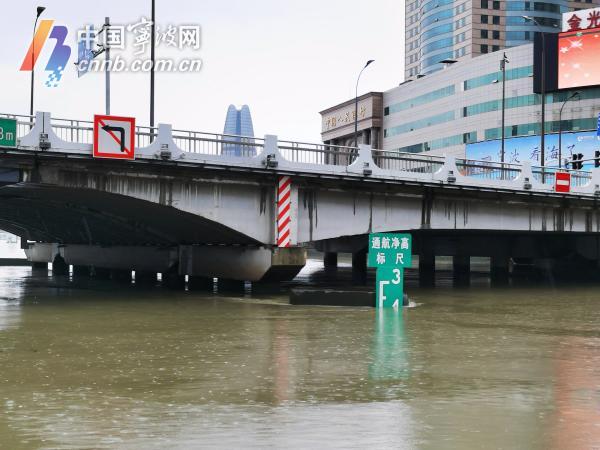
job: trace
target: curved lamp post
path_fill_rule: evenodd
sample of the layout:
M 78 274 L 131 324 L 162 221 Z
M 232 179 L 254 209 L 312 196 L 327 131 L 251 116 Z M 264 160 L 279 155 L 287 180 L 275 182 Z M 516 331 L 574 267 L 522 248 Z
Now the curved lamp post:
M 46 8 L 42 6 L 38 6 L 36 12 L 37 10 L 36 18 L 34 23 L 33 32 L 32 44 L 31 61 L 31 76 L 30 99 L 30 116 L 33 117 L 34 101 L 34 74 L 35 70 L 34 68 L 35 56 L 34 58 L 35 52 L 35 34 L 38 20 L 41 15 Z
M 355 94 L 355 124 L 354 135 L 355 147 L 358 147 L 358 87 L 361 76 L 363 72 L 368 66 L 374 62 L 374 60 L 368 60 L 365 65 L 360 72 L 358 76 L 356 85 Z

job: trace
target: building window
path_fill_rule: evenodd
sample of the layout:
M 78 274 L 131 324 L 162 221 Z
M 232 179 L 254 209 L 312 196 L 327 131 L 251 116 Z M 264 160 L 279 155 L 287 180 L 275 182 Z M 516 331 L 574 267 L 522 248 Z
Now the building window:
M 496 51 L 500 50 L 500 46 L 498 45 L 493 45 L 492 48 L 492 52 L 496 52 Z
M 498 30 L 493 30 L 492 33 L 492 38 L 495 39 L 500 39 L 500 31 Z
M 488 31 L 487 29 L 483 29 L 479 31 L 481 31 L 481 38 L 484 39 L 488 39 Z
M 500 23 L 500 16 L 492 16 L 492 23 L 496 25 L 499 25 Z
M 481 15 L 481 23 L 487 24 L 488 22 L 488 16 L 486 15 Z
M 482 44 L 481 47 L 481 53 L 488 53 L 488 45 L 486 44 Z

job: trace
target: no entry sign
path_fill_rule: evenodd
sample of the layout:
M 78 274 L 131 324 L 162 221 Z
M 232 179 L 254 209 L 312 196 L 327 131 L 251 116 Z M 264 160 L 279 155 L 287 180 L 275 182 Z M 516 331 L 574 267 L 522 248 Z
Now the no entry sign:
M 94 135 L 93 156 L 99 158 L 124 159 L 133 160 L 135 157 L 135 150 L 134 146 L 135 140 L 135 118 L 100 115 L 94 115 Z
M 571 186 L 571 174 L 568 172 L 556 172 L 555 181 L 555 192 L 564 193 L 569 193 Z

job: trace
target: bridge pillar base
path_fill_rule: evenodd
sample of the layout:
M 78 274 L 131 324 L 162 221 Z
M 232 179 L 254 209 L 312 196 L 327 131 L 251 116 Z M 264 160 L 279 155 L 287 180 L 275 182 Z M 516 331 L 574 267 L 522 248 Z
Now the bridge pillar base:
M 156 284 L 157 280 L 157 273 L 148 271 L 135 271 L 135 285 L 151 285 Z
M 162 284 L 170 289 L 185 289 L 185 275 L 181 275 L 177 273 L 162 273 Z
M 245 289 L 245 282 L 240 280 L 223 279 L 221 277 L 218 281 L 218 292 L 220 293 L 224 292 L 233 293 L 243 293 Z
M 74 265 L 72 274 L 74 278 L 79 277 L 81 278 L 90 276 L 90 267 L 88 266 Z
M 48 263 L 44 262 L 33 262 L 32 265 L 32 271 L 36 273 L 37 274 L 47 273 L 48 271 Z
M 214 279 L 209 277 L 193 276 L 189 276 L 188 281 L 188 289 L 190 290 L 203 291 L 207 291 L 212 292 L 214 288 Z
M 130 270 L 126 270 L 114 269 L 110 271 L 110 276 L 113 280 L 121 282 L 126 282 L 130 283 L 132 279 L 132 271 Z
M 337 269 L 338 263 L 338 254 L 335 252 L 325 252 L 324 255 L 324 268 L 327 270 L 333 270 Z
M 52 275 L 55 276 L 61 276 L 68 275 L 69 271 L 69 267 L 66 263 L 64 259 L 59 255 L 57 255 L 52 263 Z
M 435 284 L 435 254 L 428 252 L 426 253 L 421 253 L 419 256 L 419 282 L 420 286 L 425 287 L 433 287 Z
M 367 280 L 367 251 L 368 250 L 364 249 L 359 251 L 352 254 L 352 282 L 355 284 L 362 285 L 366 284 Z
M 505 255 L 498 255 L 490 257 L 490 281 L 492 285 L 497 286 L 503 286 L 508 284 L 509 280 L 509 270 L 510 258 Z
M 470 258 L 469 256 L 459 255 L 461 256 L 453 256 L 453 280 L 455 285 L 460 286 L 468 286 L 470 283 L 470 273 L 471 269 Z
M 103 279 L 105 280 L 110 279 L 110 269 L 98 267 L 92 267 L 92 276 L 98 279 Z

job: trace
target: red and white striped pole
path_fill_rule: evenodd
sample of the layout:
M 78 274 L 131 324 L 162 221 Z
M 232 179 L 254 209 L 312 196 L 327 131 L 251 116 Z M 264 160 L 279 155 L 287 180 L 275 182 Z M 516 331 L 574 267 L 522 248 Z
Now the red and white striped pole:
M 278 231 L 277 236 L 277 243 L 278 247 L 290 247 L 291 239 L 291 179 L 288 175 L 279 177 L 278 190 L 278 212 L 277 227 Z

